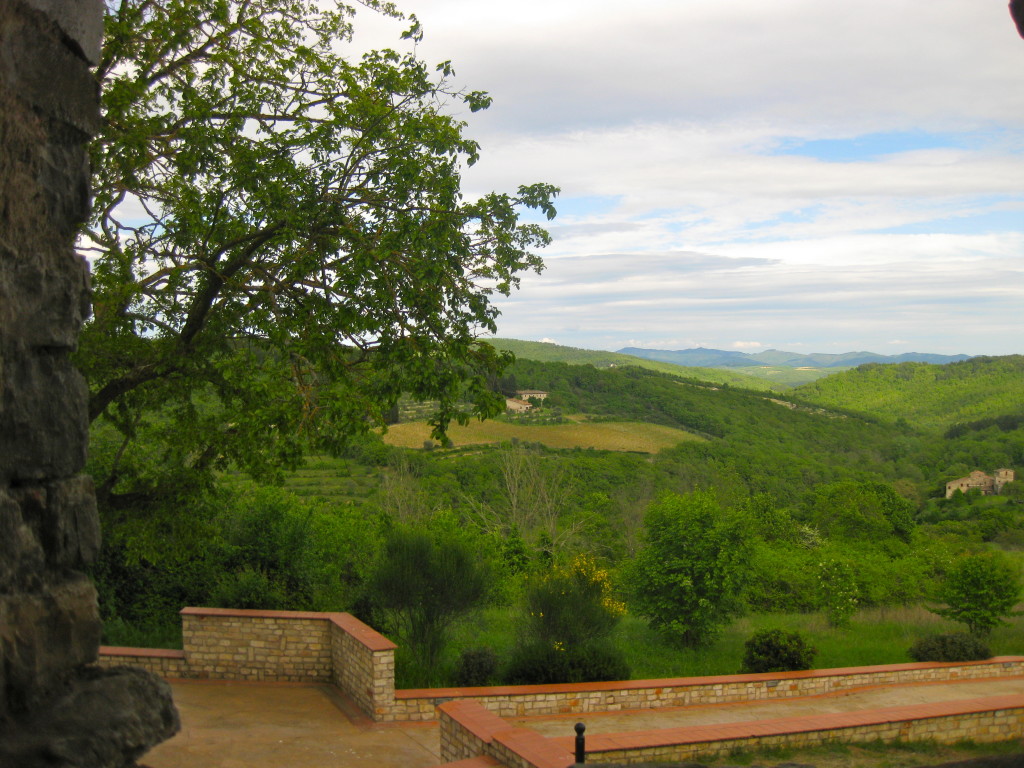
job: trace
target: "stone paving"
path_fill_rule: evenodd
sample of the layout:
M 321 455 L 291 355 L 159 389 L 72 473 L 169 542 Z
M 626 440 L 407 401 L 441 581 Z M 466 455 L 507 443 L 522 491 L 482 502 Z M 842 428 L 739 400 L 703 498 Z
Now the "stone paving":
M 229 682 L 188 680 L 172 682 L 175 700 L 182 714 L 183 732 L 146 755 L 141 762 L 151 768 L 297 768 L 339 766 L 355 768 L 426 768 L 440 763 L 438 723 L 374 724 L 331 685 Z M 821 696 L 738 704 L 726 704 L 597 714 L 593 713 L 515 719 L 509 723 L 531 727 L 544 735 L 564 738 L 573 736 L 573 723 L 583 719 L 590 735 L 704 724 L 735 722 L 1024 693 L 1024 677 L 974 681 L 883 686 Z

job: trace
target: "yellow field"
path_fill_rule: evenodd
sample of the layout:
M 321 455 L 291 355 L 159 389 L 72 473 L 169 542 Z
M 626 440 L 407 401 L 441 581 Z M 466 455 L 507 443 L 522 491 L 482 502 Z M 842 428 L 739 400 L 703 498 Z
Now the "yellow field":
M 704 438 L 670 427 L 634 422 L 575 422 L 563 424 L 528 426 L 496 421 L 474 421 L 465 426 L 452 425 L 448 434 L 456 447 L 498 443 L 516 438 L 522 441 L 539 442 L 551 448 L 568 449 L 577 447 L 607 450 L 653 453 L 684 441 L 704 440 Z M 383 438 L 390 445 L 412 448 L 422 447 L 425 440 L 430 439 L 430 427 L 424 422 L 413 422 L 390 426 Z

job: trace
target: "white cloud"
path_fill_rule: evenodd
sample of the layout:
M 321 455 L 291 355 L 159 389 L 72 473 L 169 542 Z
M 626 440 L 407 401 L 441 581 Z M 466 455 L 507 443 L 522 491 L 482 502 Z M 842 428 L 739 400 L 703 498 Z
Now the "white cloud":
M 565 214 L 554 220 L 545 273 L 524 278 L 522 291 L 502 303 L 501 334 L 603 348 L 712 346 L 840 351 L 867 349 L 1003 354 L 1023 351 L 1024 319 L 1018 308 L 1024 289 L 1024 51 L 1004 4 L 965 0 L 825 2 L 818 0 L 640 0 L 628 6 L 601 0 L 523 0 L 513 5 L 464 0 L 405 0 L 404 9 L 417 13 L 427 34 L 418 51 L 430 62 L 452 58 L 461 85 L 489 90 L 496 100 L 489 112 L 467 117 L 470 134 L 483 144 L 483 160 L 465 174 L 468 195 L 544 180 L 562 187 Z M 825 157 L 821 140 L 860 140 L 869 133 L 883 136 L 858 154 L 856 141 L 840 159 Z M 372 23 L 365 39 L 380 38 L 385 24 Z

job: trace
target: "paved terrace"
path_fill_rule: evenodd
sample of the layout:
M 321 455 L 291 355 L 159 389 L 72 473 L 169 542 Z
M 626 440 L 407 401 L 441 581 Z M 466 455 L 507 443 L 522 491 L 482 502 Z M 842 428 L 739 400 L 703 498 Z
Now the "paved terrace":
M 183 722 L 183 732 L 142 758 L 150 768 L 191 768 L 199 766 L 230 768 L 324 767 L 329 766 L 426 768 L 440 763 L 438 723 L 374 723 L 332 685 L 182 680 L 171 682 Z M 1024 694 L 1024 677 L 1008 677 L 954 682 L 932 682 L 873 687 L 816 696 L 747 703 L 719 704 L 642 710 L 514 718 L 509 725 L 524 726 L 558 739 L 559 745 L 571 752 L 574 722 L 585 721 L 588 736 L 596 745 L 611 734 L 827 715 L 905 706 Z

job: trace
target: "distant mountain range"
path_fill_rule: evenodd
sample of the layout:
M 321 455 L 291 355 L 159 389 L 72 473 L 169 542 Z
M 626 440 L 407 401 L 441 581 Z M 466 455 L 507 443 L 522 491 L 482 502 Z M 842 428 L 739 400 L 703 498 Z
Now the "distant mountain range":
M 945 364 L 970 359 L 971 355 L 944 355 L 924 353 L 906 353 L 898 355 L 885 355 L 869 352 L 852 352 L 840 354 L 815 353 L 804 354 L 775 350 L 769 350 L 753 354 L 731 351 L 703 348 L 680 350 L 665 350 L 628 347 L 618 350 L 618 353 L 646 359 L 667 362 L 686 367 L 736 367 L 784 366 L 795 368 L 829 368 L 839 370 L 852 368 L 867 363 L 891 363 L 920 362 L 934 364 Z

